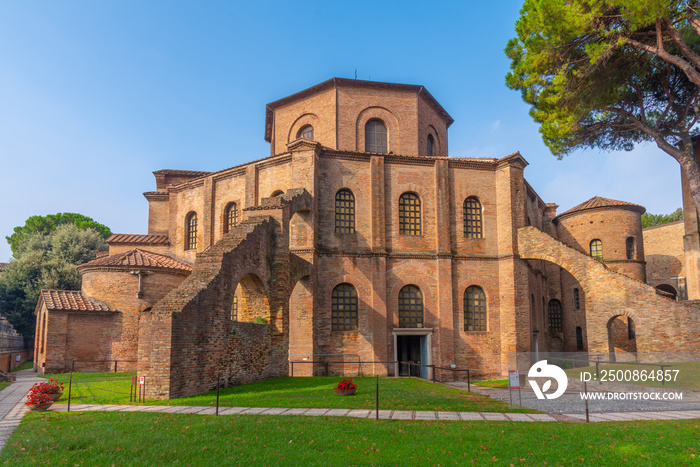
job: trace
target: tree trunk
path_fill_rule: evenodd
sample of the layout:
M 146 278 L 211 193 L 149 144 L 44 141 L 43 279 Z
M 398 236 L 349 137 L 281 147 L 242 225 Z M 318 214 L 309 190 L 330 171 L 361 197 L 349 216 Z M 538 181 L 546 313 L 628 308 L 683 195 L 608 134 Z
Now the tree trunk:
M 697 159 L 694 152 L 694 148 L 692 147 L 688 150 L 682 151 L 680 157 L 676 157 L 681 166 L 682 173 L 687 179 L 690 190 L 690 194 L 694 202 L 696 209 L 700 207 L 700 167 L 698 166 Z

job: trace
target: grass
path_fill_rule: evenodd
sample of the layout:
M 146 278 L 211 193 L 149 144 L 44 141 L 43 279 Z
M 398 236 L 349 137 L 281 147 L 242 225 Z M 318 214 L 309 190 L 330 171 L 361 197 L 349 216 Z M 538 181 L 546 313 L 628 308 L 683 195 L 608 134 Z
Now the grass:
M 503 379 L 501 380 L 492 380 L 478 381 L 474 381 L 471 383 L 479 386 L 496 388 L 505 389 L 509 388 L 507 379 Z
M 0 382 L 0 391 L 7 387 L 12 383 L 9 382 Z
M 624 384 L 630 384 L 651 387 L 659 387 L 700 391 L 700 362 L 686 362 L 684 363 L 674 363 L 669 367 L 665 367 L 664 371 L 672 370 L 671 376 L 676 376 L 676 381 L 665 381 L 663 387 L 660 381 L 641 381 L 625 380 L 621 382 Z M 614 372 L 616 376 L 619 370 L 623 372 L 630 369 L 630 372 L 639 371 L 644 371 L 648 374 L 653 371 L 655 375 L 662 368 L 653 366 L 628 364 L 600 364 L 599 367 L 602 378 L 603 371 Z M 588 367 L 581 367 L 565 370 L 568 376 L 579 379 L 581 372 L 589 372 L 594 379 L 596 376 L 596 367 L 593 365 Z M 673 370 L 678 370 L 677 376 Z M 618 380 L 614 383 L 620 383 Z
M 22 370 L 31 369 L 33 368 L 33 360 L 31 360 L 25 362 L 10 371 L 14 372 Z
M 311 378 L 288 378 L 276 379 L 222 389 L 220 393 L 220 406 L 373 409 L 375 405 L 376 381 L 374 377 L 358 377 L 354 379 L 359 388 L 353 396 L 339 397 L 332 391 L 341 377 L 316 377 Z M 493 412 L 519 412 L 532 413 L 537 411 L 530 409 L 509 409 L 507 404 L 484 396 L 413 378 L 380 378 L 380 409 L 397 410 L 464 411 Z M 71 402 L 78 404 L 129 404 L 129 395 L 132 373 L 74 373 Z M 216 391 L 200 395 L 168 400 L 147 400 L 146 405 L 173 405 L 214 406 L 216 402 Z M 68 374 L 49 375 L 64 383 L 66 392 L 68 388 Z M 65 392 L 63 402 L 67 399 Z
M 28 413 L 0 454 L 0 465 L 24 466 L 47 465 L 164 465 L 175 463 L 186 465 L 369 465 L 461 465 L 484 462 L 500 465 L 527 464 L 638 465 L 687 465 L 697 463 L 700 453 L 697 438 L 700 433 L 700 421 L 658 421 L 585 424 L 572 423 L 404 421 L 322 417 L 284 416 L 206 416 L 175 414 L 97 412 L 74 413 Z

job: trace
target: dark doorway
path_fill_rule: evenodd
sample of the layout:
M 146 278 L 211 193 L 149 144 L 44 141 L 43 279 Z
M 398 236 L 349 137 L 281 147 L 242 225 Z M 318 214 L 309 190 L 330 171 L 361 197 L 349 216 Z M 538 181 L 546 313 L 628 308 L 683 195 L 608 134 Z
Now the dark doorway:
M 421 362 L 421 338 L 425 336 L 399 335 L 397 337 L 397 351 L 399 362 L 410 362 L 417 363 Z M 405 365 L 399 365 L 400 369 L 400 376 L 409 376 L 409 366 L 404 364 Z M 411 366 L 410 372 L 410 376 L 419 376 L 419 367 L 415 366 Z

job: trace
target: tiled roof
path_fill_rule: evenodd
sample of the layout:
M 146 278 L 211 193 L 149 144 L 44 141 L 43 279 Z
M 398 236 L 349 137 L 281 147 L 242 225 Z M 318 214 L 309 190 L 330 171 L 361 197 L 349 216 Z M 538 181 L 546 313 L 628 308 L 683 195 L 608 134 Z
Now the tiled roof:
M 101 267 L 120 268 L 132 269 L 134 268 L 163 269 L 187 272 L 191 272 L 193 268 L 186 264 L 167 256 L 139 249 L 133 249 L 125 252 L 96 259 L 78 266 L 78 270 Z
M 47 308 L 51 310 L 91 311 L 118 311 L 90 298 L 86 297 L 79 291 L 51 290 L 41 290 L 41 296 Z
M 576 212 L 592 209 L 606 207 L 630 207 L 643 212 L 647 210 L 644 207 L 639 205 L 622 201 L 609 199 L 596 196 L 579 205 L 576 206 L 560 214 L 559 217 Z
M 167 235 L 152 235 L 130 234 L 113 234 L 105 240 L 109 244 L 116 244 L 121 243 L 151 245 L 169 245 L 169 239 Z
M 180 176 L 200 176 L 209 174 L 212 172 L 202 171 L 185 170 L 173 169 L 162 169 L 152 173 L 157 174 L 169 175 Z

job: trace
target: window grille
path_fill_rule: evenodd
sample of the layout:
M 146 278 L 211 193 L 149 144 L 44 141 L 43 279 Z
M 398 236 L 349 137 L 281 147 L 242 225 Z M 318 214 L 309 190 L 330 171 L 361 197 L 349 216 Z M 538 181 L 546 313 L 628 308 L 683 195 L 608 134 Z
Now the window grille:
M 595 239 L 590 242 L 590 256 L 600 261 L 604 260 L 603 259 L 603 252 L 602 241 L 598 239 Z
M 186 250 L 191 250 L 197 248 L 197 214 L 193 212 L 187 216 L 186 223 Z
M 338 285 L 333 289 L 332 296 L 332 308 L 331 317 L 332 331 L 346 331 L 358 329 L 358 298 L 354 286 L 348 283 L 343 283 Z
M 233 228 L 233 227 L 237 225 L 238 221 L 238 211 L 236 203 L 233 202 L 228 204 L 225 210 L 224 231 L 226 233 L 230 232 Z
M 548 307 L 549 320 L 549 324 L 550 332 L 562 332 L 563 328 L 562 323 L 562 313 L 561 304 L 558 300 L 554 299 L 550 301 Z
M 464 236 L 467 238 L 482 238 L 483 235 L 482 230 L 482 211 L 480 201 L 475 197 L 468 197 L 464 203 Z
M 465 290 L 464 299 L 464 310 L 465 316 L 464 331 L 486 331 L 486 299 L 483 289 L 477 286 L 470 286 Z
M 232 321 L 237 321 L 238 307 L 238 297 L 234 295 L 232 303 L 231 313 L 231 317 Z
M 407 285 L 400 290 L 399 295 L 399 308 L 398 312 L 399 318 L 399 327 L 404 328 L 423 328 L 423 300 L 421 291 L 416 285 Z
M 634 259 L 635 241 L 634 237 L 628 237 L 626 240 L 626 256 L 628 260 L 630 260 Z
M 353 193 L 347 189 L 341 189 L 336 193 L 335 200 L 335 233 L 355 233 L 355 201 Z
M 419 197 L 414 193 L 403 193 L 399 200 L 399 226 L 400 234 L 409 235 L 421 235 L 421 205 Z
M 373 119 L 368 121 L 365 127 L 365 152 L 378 153 L 387 153 L 387 130 L 385 125 L 381 120 Z
M 297 138 L 304 138 L 312 140 L 314 139 L 314 130 L 313 126 L 309 125 L 304 125 L 299 131 L 297 135 Z
M 573 305 L 575 310 L 579 310 L 580 308 L 580 296 L 579 289 L 574 287 L 573 292 Z

